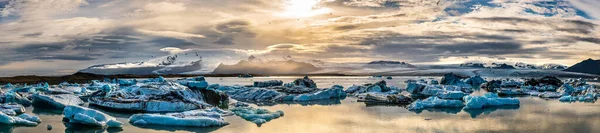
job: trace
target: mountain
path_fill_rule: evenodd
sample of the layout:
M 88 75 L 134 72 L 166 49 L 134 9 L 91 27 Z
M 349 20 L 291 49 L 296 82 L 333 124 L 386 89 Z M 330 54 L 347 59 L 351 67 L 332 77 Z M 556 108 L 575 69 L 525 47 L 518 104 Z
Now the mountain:
M 410 64 L 405 62 L 395 61 L 387 61 L 381 60 L 379 61 L 373 61 L 368 63 L 363 67 L 374 68 L 380 68 L 384 67 L 384 68 L 401 67 L 410 67 L 408 68 L 414 67 L 414 66 Z
M 135 75 L 167 74 L 180 74 L 188 72 L 197 71 L 203 68 L 202 57 L 198 56 L 189 57 L 186 59 L 182 59 L 176 55 L 171 55 L 163 58 L 153 59 L 149 61 L 145 62 L 129 62 L 109 64 L 95 65 L 79 71 L 79 72 L 96 74 L 105 75 L 130 74 Z M 192 57 L 194 59 L 188 59 Z
M 240 60 L 237 64 L 231 65 L 220 64 L 211 74 L 243 74 L 250 73 L 248 74 L 270 75 L 293 74 L 306 74 L 321 70 L 313 65 L 309 63 L 301 62 L 297 62 L 292 60 L 282 61 L 265 61 L 259 62 L 244 60 Z
M 600 60 L 594 60 L 590 58 L 574 65 L 564 70 L 564 71 L 573 72 L 583 73 L 600 75 Z
M 515 63 L 514 67 L 522 69 L 536 69 L 553 70 L 562 70 L 567 69 L 567 66 L 558 64 L 545 64 L 541 65 L 529 64 L 521 62 L 516 62 L 518 63 Z
M 468 62 L 470 63 L 463 63 L 458 66 L 462 67 L 477 68 L 485 68 L 484 64 L 485 65 L 484 63 Z
M 496 63 L 492 63 L 492 65 L 495 65 L 490 68 L 495 69 L 517 69 L 511 65 L 510 65 L 503 63 L 502 64 Z

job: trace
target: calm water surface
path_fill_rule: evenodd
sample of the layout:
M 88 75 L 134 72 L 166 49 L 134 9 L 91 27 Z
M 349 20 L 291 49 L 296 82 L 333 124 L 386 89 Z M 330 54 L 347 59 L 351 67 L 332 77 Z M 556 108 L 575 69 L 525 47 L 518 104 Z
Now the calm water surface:
M 231 133 L 248 132 L 252 133 L 287 132 L 312 133 L 333 132 L 362 132 L 366 133 L 397 132 L 449 132 L 538 132 L 542 133 L 553 132 L 600 132 L 600 103 L 562 103 L 557 100 L 547 100 L 535 97 L 519 97 L 522 106 L 513 107 L 491 108 L 482 110 L 440 109 L 425 110 L 421 112 L 412 112 L 400 106 L 368 105 L 364 103 L 356 102 L 355 98 L 350 97 L 343 100 L 324 101 L 298 104 L 280 104 L 272 106 L 260 106 L 270 110 L 281 110 L 285 112 L 285 116 L 271 121 L 259 126 L 235 116 L 225 117 L 230 124 L 222 127 L 206 128 L 194 128 L 157 126 L 139 127 L 129 124 L 127 120 L 131 114 L 111 111 L 103 111 L 122 121 L 125 126 L 121 129 L 104 129 L 85 127 L 72 127 L 67 129 L 61 121 L 62 119 L 61 111 L 27 108 L 27 112 L 40 116 L 43 122 L 36 127 L 22 127 L 0 126 L 0 132 L 34 133 L 57 132 L 115 132 L 138 133 L 171 132 L 218 132 Z M 339 84 L 348 87 L 354 84 L 372 83 L 383 79 L 366 77 L 311 77 L 319 87 L 329 87 L 335 84 Z M 255 78 L 206 78 L 211 83 L 218 83 L 224 85 L 250 85 L 254 81 L 271 80 L 275 79 L 290 82 L 299 77 L 257 77 Z M 391 80 L 384 79 L 391 85 L 403 88 L 407 86 L 402 82 L 408 79 L 417 77 L 395 77 Z M 45 125 L 52 125 L 53 129 L 49 132 Z M 434 78 L 439 79 L 439 77 L 418 77 L 419 78 Z M 473 94 L 477 95 L 484 93 L 480 91 Z

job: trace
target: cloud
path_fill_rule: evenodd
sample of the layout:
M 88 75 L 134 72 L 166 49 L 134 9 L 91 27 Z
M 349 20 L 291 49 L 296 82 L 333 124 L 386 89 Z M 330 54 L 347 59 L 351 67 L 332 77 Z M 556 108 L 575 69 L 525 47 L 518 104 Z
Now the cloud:
M 66 60 L 83 61 L 92 60 L 96 60 L 96 58 L 94 58 L 87 56 L 70 55 L 55 55 L 53 56 L 44 56 L 36 57 L 33 59 L 48 60 Z
M 188 51 L 192 50 L 190 49 L 182 49 L 174 47 L 164 47 L 166 48 L 161 48 L 160 51 L 169 52 L 171 54 L 175 54 Z

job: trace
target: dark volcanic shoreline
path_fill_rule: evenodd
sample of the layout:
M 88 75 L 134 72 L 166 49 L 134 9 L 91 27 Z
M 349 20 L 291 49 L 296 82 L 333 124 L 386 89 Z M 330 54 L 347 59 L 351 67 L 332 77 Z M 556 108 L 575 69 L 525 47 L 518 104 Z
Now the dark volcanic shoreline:
M 160 76 L 167 78 L 179 78 L 200 76 L 211 77 L 236 77 L 239 75 L 244 75 L 241 73 L 237 74 L 167 74 L 139 75 L 123 74 L 115 75 L 103 75 L 87 73 L 79 72 L 71 75 L 59 76 L 41 76 L 29 75 L 25 76 L 5 77 L 0 77 L 0 84 L 14 83 L 12 84 L 24 83 L 33 84 L 46 82 L 50 84 L 58 84 L 62 82 L 77 83 L 88 83 L 92 80 L 99 80 L 121 78 L 157 78 Z M 255 74 L 249 73 L 255 77 L 266 76 L 371 76 L 375 75 L 390 76 L 442 76 L 446 73 L 395 73 L 397 74 L 389 73 L 349 74 L 330 73 L 308 74 L 271 74 L 269 75 Z M 556 75 L 554 76 L 569 78 L 597 78 L 597 76 L 570 75 Z M 520 77 L 540 77 L 545 75 L 531 75 L 529 76 L 523 75 Z M 465 76 L 470 76 L 468 75 L 462 75 Z M 462 74 L 456 73 L 460 75 Z
M 71 75 L 59 76 L 42 76 L 28 75 L 24 76 L 4 77 L 0 77 L 0 84 L 14 83 L 25 83 L 32 84 L 46 82 L 50 84 L 58 84 L 62 82 L 77 83 L 87 83 L 93 80 L 103 80 L 107 78 L 109 79 L 122 78 L 157 78 L 160 76 L 167 78 L 174 78 L 193 77 L 197 76 L 214 77 L 236 77 L 241 74 L 165 74 L 157 75 L 159 74 L 147 75 L 133 75 L 129 74 L 109 75 L 103 75 L 79 72 Z M 353 76 L 355 75 L 333 74 L 305 74 L 269 75 L 252 75 L 257 76 Z

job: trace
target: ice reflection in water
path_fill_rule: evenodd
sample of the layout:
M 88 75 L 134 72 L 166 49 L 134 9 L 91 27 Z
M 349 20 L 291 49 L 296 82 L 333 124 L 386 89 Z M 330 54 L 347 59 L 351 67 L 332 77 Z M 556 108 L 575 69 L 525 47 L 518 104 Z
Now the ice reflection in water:
M 46 125 L 50 124 L 54 128 L 49 132 L 129 132 L 142 133 L 165 132 L 218 132 L 231 133 L 248 132 L 252 133 L 287 132 L 387 132 L 514 132 L 538 132 L 542 133 L 553 132 L 600 132 L 600 103 L 561 103 L 557 100 L 547 100 L 534 97 L 518 97 L 522 104 L 516 107 L 510 106 L 506 107 L 488 108 L 480 110 L 446 109 L 428 109 L 418 113 L 409 111 L 401 105 L 381 105 L 356 102 L 355 98 L 350 97 L 342 100 L 321 101 L 304 103 L 286 103 L 261 107 L 271 110 L 281 110 L 285 112 L 285 116 L 264 124 L 259 127 L 255 124 L 244 120 L 236 116 L 226 117 L 226 121 L 231 122 L 228 126 L 209 128 L 197 128 L 154 126 L 135 127 L 126 121 L 131 114 L 115 111 L 104 112 L 113 116 L 124 123 L 123 131 L 108 129 L 86 128 L 66 128 L 62 121 L 61 111 L 51 111 L 40 109 L 27 108 L 27 112 L 39 115 L 43 121 L 38 127 L 22 127 L 0 126 L 0 132 L 47 132 Z M 353 84 L 373 83 L 379 80 L 386 80 L 387 84 L 403 88 L 407 86 L 402 82 L 412 77 L 395 77 L 391 80 L 379 78 L 361 77 L 310 77 L 315 80 L 320 88 L 329 87 L 335 84 L 340 84 L 347 88 Z M 206 78 L 211 83 L 218 83 L 224 85 L 238 84 L 243 85 L 251 85 L 252 81 L 280 79 L 287 83 L 299 77 L 267 77 L 263 78 L 240 79 L 236 78 Z M 474 95 L 479 95 L 483 92 L 475 92 Z

